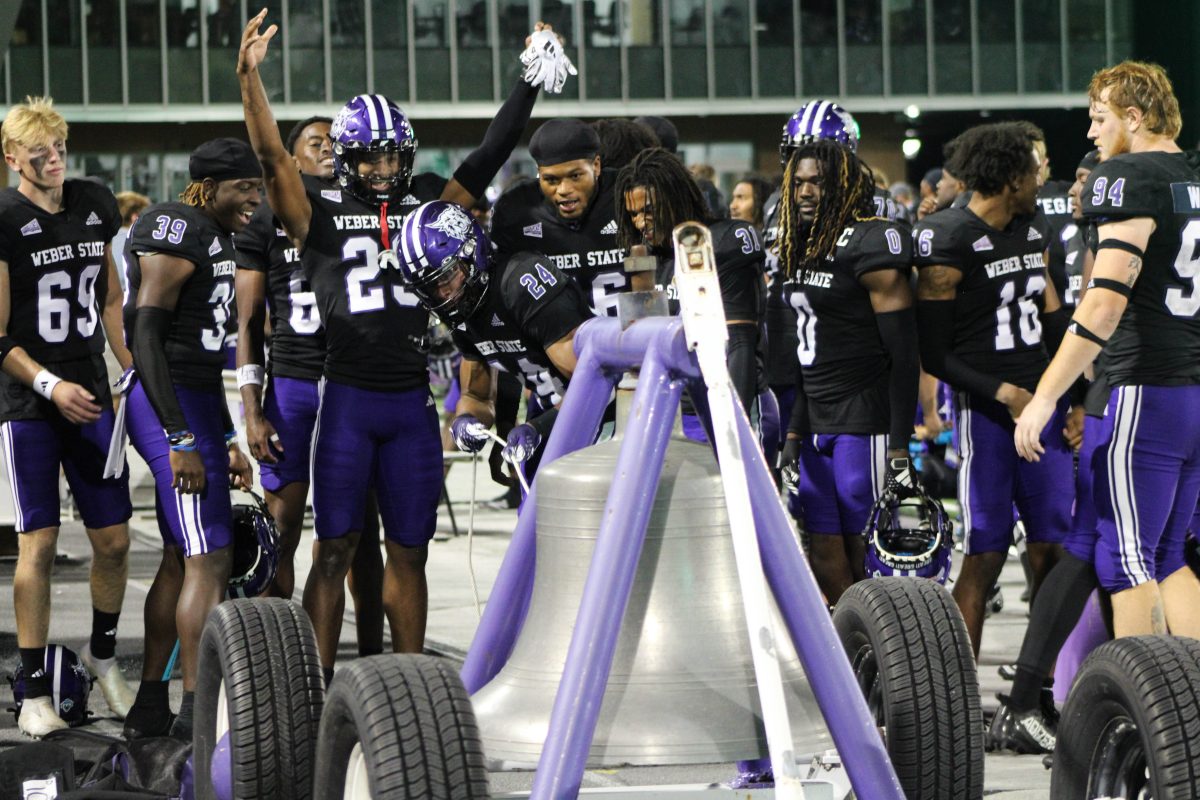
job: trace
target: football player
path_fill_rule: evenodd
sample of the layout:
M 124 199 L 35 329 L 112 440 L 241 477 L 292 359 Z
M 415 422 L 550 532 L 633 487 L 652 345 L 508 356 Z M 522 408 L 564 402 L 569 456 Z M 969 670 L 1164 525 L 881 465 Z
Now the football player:
M 326 349 L 320 405 L 312 446 L 311 469 L 316 535 L 313 564 L 304 593 L 304 607 L 313 621 L 326 679 L 331 679 L 341 625 L 345 577 L 360 537 L 367 487 L 375 485 L 386 538 L 384 601 L 395 651 L 421 652 L 428 607 L 424 568 L 441 492 L 443 469 L 437 413 L 429 391 L 428 359 L 423 347 L 429 315 L 395 269 L 394 239 L 406 214 L 422 202 L 440 197 L 472 206 L 512 151 L 531 112 L 538 87 L 519 80 L 480 144 L 446 184 L 433 174 L 411 175 L 417 143 L 409 120 L 395 104 L 381 95 L 358 95 L 340 110 L 331 127 L 336 186 L 311 176 L 301 176 L 279 135 L 258 69 L 278 26 L 261 31 L 265 10 L 249 21 L 243 34 L 238 69 L 245 118 L 251 141 L 263 162 L 270 205 L 299 253 L 325 328 Z M 557 42 L 546 42 L 545 58 L 558 60 Z
M 325 355 L 324 337 L 315 297 L 300 265 L 299 255 L 269 207 L 263 203 L 237 241 L 239 267 L 235 283 L 238 312 L 238 384 L 243 403 L 249 452 L 259 463 L 265 499 L 280 532 L 279 562 L 270 594 L 290 599 L 294 588 L 294 555 L 299 543 L 309 489 L 309 461 L 312 433 L 318 408 L 319 386 Z M 377 654 L 383 651 L 382 558 L 379 545 L 377 504 L 371 491 L 348 580 L 355 607 L 356 629 L 360 656 Z M 332 118 L 316 116 L 301 121 L 294 126 L 285 144 L 303 174 L 317 176 L 333 185 L 333 152 L 329 134 Z M 266 311 L 270 306 L 270 382 L 264 395 L 263 343 Z
M 616 170 L 602 168 L 600 138 L 593 127 L 577 119 L 551 119 L 541 125 L 530 139 L 529 150 L 538 167 L 537 180 L 519 183 L 502 194 L 494 208 L 491 234 L 501 263 L 517 252 L 530 251 L 544 254 L 579 285 L 595 315 L 617 315 L 617 294 L 628 289 L 628 280 L 623 270 L 624 251 L 618 246 L 613 188 Z
M 752 414 L 758 392 L 760 327 L 765 307 L 764 255 L 757 231 L 745 221 L 727 219 L 712 221 L 697 184 L 678 158 L 662 148 L 652 148 L 641 153 L 617 175 L 615 191 L 622 200 L 623 210 L 618 216 L 618 241 L 623 250 L 642 243 L 658 258 L 657 288 L 667 293 L 671 314 L 680 313 L 674 285 L 674 251 L 672 232 L 677 225 L 687 221 L 698 221 L 709 225 L 728 330 L 727 358 L 730 376 L 737 394 L 748 414 Z M 685 408 L 684 431 L 691 439 L 706 440 L 699 419 Z
M 1200 637 L 1200 583 L 1184 561 L 1184 540 L 1200 494 L 1200 428 L 1191 410 L 1200 402 L 1200 292 L 1196 285 L 1195 251 L 1200 222 L 1200 178 L 1175 141 L 1181 127 L 1179 107 L 1169 79 L 1158 65 L 1125 62 L 1095 73 L 1089 88 L 1091 126 L 1087 135 L 1095 142 L 1101 159 L 1082 191 L 1084 216 L 1098 224 L 1098 245 L 1089 285 L 1072 318 L 1067 336 L 1018 422 L 1014 436 L 1020 454 L 1033 462 L 1045 458 L 1046 446 L 1039 436 L 1058 399 L 1101 352 L 1104 376 L 1112 388 L 1107 410 L 1113 429 L 1093 461 L 1100 466 L 1093 482 L 1099 520 L 1094 562 L 1101 585 L 1112 594 L 1116 636 L 1158 633 Z
M 103 355 L 106 338 L 122 369 L 132 360 L 124 344 L 120 312 L 121 290 L 109 244 L 122 222 L 112 193 L 95 182 L 65 178 L 68 125 L 48 98 L 30 98 L 7 113 L 0 138 L 7 166 L 18 178 L 18 185 L 0 191 L 0 432 L 16 516 L 20 547 L 12 586 L 18 645 L 26 682 L 18 728 L 35 738 L 68 725 L 56 714 L 45 666 L 51 599 L 50 586 L 60 522 L 58 482 L 60 464 L 80 510 L 93 552 L 90 583 L 93 607 L 91 637 L 80 653 L 84 663 L 97 678 L 112 712 L 123 719 L 134 697 L 114 658 L 116 630 L 127 582 L 128 520 L 131 515 L 127 468 L 122 461 L 110 474 L 105 461 L 115 421 Z
M 252 471 L 240 448 L 226 402 L 223 380 L 226 334 L 232 327 L 235 254 L 231 235 L 243 230 L 261 201 L 262 171 L 250 147 L 240 139 L 222 138 L 200 144 L 188 159 L 191 182 L 178 201 L 149 206 L 132 228 L 125 248 L 130 280 L 125 316 L 137 379 L 126 396 L 126 417 L 130 440 L 154 473 L 159 527 L 164 539 L 163 559 L 146 600 L 143 680 L 124 729 L 130 737 L 171 734 L 190 740 L 200 638 L 209 611 L 224 599 L 232 565 L 232 513 L 229 482 L 246 489 L 252 486 Z M 165 667 L 178 637 L 184 692 L 180 713 L 171 726 Z
M 798 508 L 809 536 L 812 569 L 828 602 L 834 605 L 850 585 L 864 577 L 864 527 L 887 482 L 895 492 L 908 493 L 916 485 L 907 450 L 916 409 L 919 367 L 911 285 L 911 234 L 907 225 L 875 216 L 873 177 L 848 146 L 831 139 L 817 139 L 796 147 L 788 156 L 779 215 L 779 260 L 785 278 L 782 295 L 797 317 L 799 366 L 794 403 L 781 462 L 785 471 L 799 471 Z
M 962 179 L 972 193 L 968 204 L 928 216 L 914 228 L 915 262 L 919 268 L 918 307 L 921 361 L 926 371 L 955 389 L 955 421 L 960 459 L 958 496 L 963 510 L 965 559 L 953 592 L 978 655 L 986 599 L 1005 561 L 1012 537 L 1014 502 L 1027 529 L 1034 595 L 1044 575 L 1053 565 L 1069 527 L 1072 501 L 1072 455 L 1063 435 L 1066 404 L 1057 405 L 1046 436 L 1046 457 L 1039 464 L 1024 463 L 1008 445 L 1015 418 L 1020 415 L 1066 324 L 1045 264 L 1046 233 L 1034 225 L 1040 165 L 1027 129 L 1017 122 L 972 127 L 951 143 L 947 171 Z
M 462 388 L 451 430 L 456 446 L 467 452 L 479 452 L 491 439 L 487 432 L 495 420 L 493 368 L 521 377 L 526 387 L 547 411 L 510 430 L 504 455 L 513 462 L 526 462 L 547 436 L 568 381 L 575 368 L 574 335 L 578 326 L 593 316 L 580 289 L 544 255 L 528 252 L 516 254 L 500 265 L 482 228 L 458 205 L 437 200 L 418 207 L 405 221 L 398 247 L 400 267 L 415 295 L 448 327 L 463 358 L 459 379 Z

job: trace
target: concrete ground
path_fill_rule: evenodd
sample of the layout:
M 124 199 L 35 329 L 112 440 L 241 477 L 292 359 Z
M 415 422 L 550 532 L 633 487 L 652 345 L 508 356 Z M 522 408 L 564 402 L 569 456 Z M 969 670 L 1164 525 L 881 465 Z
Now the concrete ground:
M 471 462 L 459 462 L 452 467 L 447 484 L 460 534 L 451 536 L 451 521 L 444 504 L 439 513 L 437 540 L 431 544 L 428 571 L 430 591 L 429 648 L 452 658 L 462 658 L 478 625 L 470 578 L 472 564 L 481 600 L 486 601 L 516 520 L 516 512 L 475 505 L 474 538 L 466 537 L 472 493 Z M 130 559 L 130 579 L 121 622 L 118 655 L 128 677 L 140 675 L 143 630 L 142 607 L 161 552 L 145 468 L 130 449 L 135 505 L 141 507 L 132 521 L 133 544 Z M 88 586 L 89 547 L 80 522 L 64 522 L 59 547 L 61 555 L 55 574 L 50 640 L 78 650 L 85 641 L 90 625 Z M 1018 564 L 1010 562 L 1001 577 L 1006 606 L 986 624 L 979 672 L 985 710 L 995 708 L 995 693 L 1006 686 L 995 670 L 999 664 L 1014 660 L 1026 625 L 1026 606 L 1018 600 L 1024 581 Z M 997 800 L 1040 800 L 1049 796 L 1049 775 L 1038 756 L 987 755 L 985 794 Z M 599 787 L 647 784 L 705 783 L 730 778 L 732 765 L 691 766 L 588 771 L 584 785 Z M 0 562 L 0 674 L 6 677 L 18 664 L 9 590 L 14 567 L 11 559 Z M 13 704 L 8 681 L 0 681 L 0 752 L 23 741 L 12 714 L 3 712 Z M 92 692 L 89 705 L 96 715 L 91 724 L 102 732 L 120 733 L 120 723 L 111 718 L 99 689 Z M 493 773 L 493 793 L 527 790 L 532 783 L 531 773 Z M 476 501 L 490 500 L 501 493 L 491 481 L 485 465 L 480 465 L 475 490 Z M 340 652 L 343 661 L 355 655 L 353 613 L 348 607 Z M 301 546 L 297 564 L 298 586 L 302 586 L 312 561 L 307 547 Z M 172 685 L 175 706 L 181 691 L 177 672 Z

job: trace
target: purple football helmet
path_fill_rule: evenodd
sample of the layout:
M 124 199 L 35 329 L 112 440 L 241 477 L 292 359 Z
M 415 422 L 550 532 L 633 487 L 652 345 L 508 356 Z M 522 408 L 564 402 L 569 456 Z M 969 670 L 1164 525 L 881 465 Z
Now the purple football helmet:
M 409 188 L 417 146 L 417 138 L 407 117 L 395 102 L 380 94 L 362 94 L 352 99 L 339 111 L 332 123 L 329 136 L 332 141 L 335 179 L 340 186 L 360 199 L 374 204 L 400 198 Z M 365 180 L 359 175 L 359 163 L 375 161 L 389 154 L 397 155 L 398 165 L 394 173 L 379 183 Z
M 489 278 L 491 245 L 484 231 L 465 209 L 456 204 L 440 200 L 424 203 L 405 217 L 398 246 L 399 266 L 406 282 L 425 306 L 448 326 L 453 328 L 469 319 L 479 307 L 484 297 Z
M 950 573 L 953 530 L 953 524 L 939 501 L 918 490 L 911 496 L 903 499 L 886 490 L 873 507 L 863 534 L 866 540 L 865 572 L 868 577 L 897 576 L 930 578 L 944 585 Z
M 250 491 L 254 504 L 234 504 L 232 508 L 233 516 L 233 563 L 226 596 L 231 599 L 260 596 L 270 586 L 275 576 L 278 564 L 278 533 L 275 523 L 262 499 Z
M 52 702 L 60 718 L 72 726 L 80 725 L 86 721 L 88 716 L 88 700 L 93 680 L 75 652 L 61 645 L 51 644 L 46 647 L 45 658 L 45 669 L 50 685 Z M 14 712 L 19 717 L 25 695 L 25 676 L 23 666 L 19 665 L 9 679 L 15 702 Z
M 814 100 L 805 104 L 792 115 L 784 126 L 780 148 L 781 161 L 785 166 L 792 152 L 802 145 L 819 140 L 833 140 L 845 145 L 853 152 L 857 151 L 860 127 L 850 113 L 840 106 L 830 101 Z

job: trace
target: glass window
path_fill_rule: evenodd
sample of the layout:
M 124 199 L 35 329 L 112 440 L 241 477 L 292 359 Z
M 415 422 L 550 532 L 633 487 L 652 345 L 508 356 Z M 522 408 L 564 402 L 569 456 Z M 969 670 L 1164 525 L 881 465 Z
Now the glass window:
M 85 6 L 87 13 L 86 24 L 88 41 L 89 103 L 120 103 L 122 99 L 121 87 L 120 28 L 118 0 L 89 0 Z
M 756 29 L 754 33 L 757 38 L 759 95 L 765 97 L 793 97 L 798 93 L 795 85 L 794 22 L 793 6 L 789 0 L 756 0 Z
M 713 20 L 715 95 L 719 97 L 733 97 L 744 98 L 751 96 L 750 73 L 750 51 L 749 0 L 722 0 L 713 4 Z
M 9 48 L 11 76 L 11 97 L 13 103 L 29 95 L 37 96 L 45 93 L 44 84 L 42 50 L 42 22 L 39 0 L 23 0 L 12 34 Z
M 981 91 L 986 93 L 1001 92 L 1009 93 L 1017 91 L 1016 30 L 1016 0 L 990 0 L 977 4 L 980 50 L 978 58 L 980 66 L 979 77 Z
M 1022 0 L 1024 55 L 1024 91 L 1029 92 L 1063 92 L 1061 54 L 1061 0 Z
M 972 93 L 970 6 L 969 0 L 934 0 L 935 77 L 937 94 Z
M 885 0 L 889 26 L 891 75 L 891 90 L 893 94 L 903 95 L 928 93 L 928 87 L 926 11 L 929 0 Z
M 578 56 L 579 44 L 575 39 L 575 28 L 574 23 L 577 6 L 576 0 L 541 0 L 541 19 L 552 26 L 554 30 L 563 36 L 565 43 L 565 52 L 578 67 L 580 61 Z M 554 97 L 557 99 L 579 99 L 579 78 L 571 78 L 566 83 L 562 92 Z
M 58 103 L 83 103 L 82 80 L 82 45 L 80 7 L 80 0 L 61 0 L 47 4 L 47 30 L 49 47 L 50 79 L 50 93 Z
M 591 99 L 621 99 L 621 70 L 620 47 L 621 4 L 615 0 L 583 0 L 582 8 L 586 47 L 586 80 L 587 96 Z
M 409 103 L 409 80 L 406 2 L 394 0 L 371 0 L 373 39 L 371 44 L 374 60 L 374 88 L 376 92 L 384 94 L 403 106 Z M 342 103 L 349 99 L 350 95 L 335 95 L 335 103 Z
M 1068 53 L 1069 85 L 1066 91 L 1085 91 L 1092 74 L 1107 64 L 1104 0 L 1074 0 L 1068 6 Z
M 162 60 L 160 26 L 160 5 L 158 0 L 125 0 L 126 10 L 126 38 L 129 92 L 130 103 L 161 103 L 163 99 L 161 75 Z
M 847 93 L 852 94 L 881 95 L 883 90 L 882 73 L 883 64 L 882 53 L 882 20 L 880 0 L 844 0 L 845 20 L 844 25 L 846 49 L 847 79 Z
M 838 49 L 837 0 L 801 0 L 801 52 L 803 83 L 800 94 L 810 97 L 834 95 L 839 94 L 838 65 Z
M 331 77 L 332 91 L 332 102 L 338 103 L 367 90 L 365 0 L 331 0 L 330 36 L 331 52 L 331 62 L 334 66 Z M 390 20 L 384 20 L 383 24 L 390 24 Z
M 627 47 L 629 75 L 628 85 L 630 98 L 638 99 L 651 98 L 661 98 L 665 97 L 664 68 L 665 63 L 662 42 L 662 13 L 658 3 L 651 0 L 630 0 L 627 7 L 628 15 L 623 18 L 623 36 Z
M 412 0 L 417 92 L 416 101 L 450 101 L 449 11 L 449 0 Z
M 707 97 L 707 64 L 705 4 L 704 0 L 670 0 L 669 5 L 671 31 L 670 36 L 672 67 L 672 90 L 674 97 Z
M 324 37 L 322 0 L 290 0 L 288 25 L 291 102 L 325 102 L 324 79 Z
M 118 173 L 119 157 L 115 154 L 97 154 L 93 153 L 81 154 L 68 153 L 67 162 L 67 171 L 70 176 L 94 178 L 101 181 L 112 191 L 118 191 Z
M 1113 52 L 1109 63 L 1116 63 L 1133 56 L 1133 12 L 1131 0 L 1113 0 L 1111 8 L 1112 16 L 1110 22 L 1113 32 Z
M 242 30 L 246 20 L 243 19 L 239 0 L 206 0 L 204 5 L 207 42 L 210 103 L 240 103 L 240 92 L 236 74 L 236 65 Z M 272 49 L 281 46 L 281 38 L 271 42 Z
M 458 49 L 458 90 L 460 100 L 494 101 L 493 84 L 493 62 L 491 44 L 490 16 L 485 0 L 465 0 L 457 3 L 456 30 Z M 502 58 L 524 42 L 500 42 Z M 507 96 L 507 87 L 502 87 L 503 96 Z
M 196 0 L 166 0 L 168 52 L 168 101 L 172 103 L 202 103 L 200 37 L 198 11 Z

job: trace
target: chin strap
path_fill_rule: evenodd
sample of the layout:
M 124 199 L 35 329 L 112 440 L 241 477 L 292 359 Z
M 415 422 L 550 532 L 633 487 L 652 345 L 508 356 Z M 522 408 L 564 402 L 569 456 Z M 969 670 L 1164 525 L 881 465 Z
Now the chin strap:
M 384 249 L 390 249 L 390 241 L 387 212 L 388 206 L 388 202 L 383 200 L 380 210 L 380 220 L 381 242 Z

